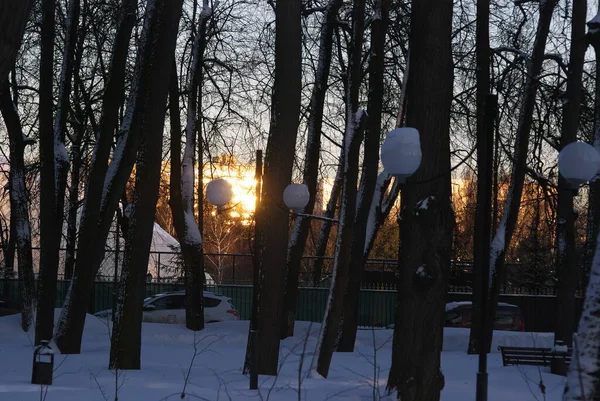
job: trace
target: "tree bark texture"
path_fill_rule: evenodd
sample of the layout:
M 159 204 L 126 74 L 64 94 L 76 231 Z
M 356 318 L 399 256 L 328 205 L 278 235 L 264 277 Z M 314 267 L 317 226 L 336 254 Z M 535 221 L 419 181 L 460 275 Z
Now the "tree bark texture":
M 16 236 L 19 285 L 19 299 L 22 318 L 21 323 L 23 331 L 27 332 L 33 323 L 33 314 L 35 298 L 35 292 L 30 225 L 28 207 L 29 202 L 26 189 L 24 153 L 25 143 L 18 112 L 11 98 L 9 89 L 0 91 L 0 109 L 8 132 L 10 144 L 10 197 L 11 217 L 14 221 L 14 233 L 11 231 L 11 236 Z M 1 86 L 8 89 L 8 83 L 6 79 Z M 11 220 L 11 229 L 13 224 Z
M 259 370 L 260 374 L 277 375 L 279 351 L 284 279 L 284 270 L 287 254 L 289 214 L 282 198 L 284 190 L 291 180 L 299 119 L 301 99 L 301 61 L 302 55 L 301 0 L 288 0 L 276 4 L 275 53 L 275 66 L 271 113 L 270 132 L 266 150 L 261 202 L 257 221 L 258 249 L 256 249 L 261 277 L 259 288 L 261 292 L 259 302 Z
M 49 153 L 52 145 L 52 156 L 54 160 L 49 166 L 42 165 L 41 178 L 50 179 L 50 172 L 44 170 L 53 168 L 54 192 L 54 201 L 51 227 L 47 227 L 46 235 L 51 238 L 44 242 L 51 248 L 46 251 L 42 246 L 40 263 L 43 277 L 38 286 L 40 294 L 37 307 L 36 324 L 36 345 L 39 341 L 52 338 L 54 323 L 54 311 L 56 300 L 56 285 L 59 266 L 64 210 L 64 204 L 69 164 L 68 155 L 65 144 L 65 135 L 67 123 L 67 116 L 70 109 L 70 98 L 77 37 L 77 32 L 80 10 L 79 0 L 70 0 L 66 18 L 66 34 L 63 59 L 59 84 L 59 95 L 53 130 L 53 137 L 50 143 L 40 142 L 48 154 L 43 157 L 52 157 Z M 50 218 L 50 214 L 40 216 L 46 220 Z M 41 199 L 51 200 L 42 193 Z M 44 255 L 50 262 L 45 264 Z M 48 106 L 52 107 L 51 99 Z M 50 188 L 49 184 L 46 189 Z
M 558 211 L 556 232 L 557 248 L 557 269 L 558 280 L 557 287 L 555 341 L 562 341 L 569 346 L 572 346 L 572 334 L 576 328 L 575 313 L 575 296 L 578 274 L 575 245 L 575 218 L 573 200 L 574 192 L 571 186 L 559 175 L 558 198 Z M 572 0 L 573 7 L 569 66 L 567 80 L 566 102 L 563 107 L 563 119 L 561 133 L 561 148 L 576 140 L 582 99 L 582 78 L 585 52 L 587 48 L 586 33 L 586 22 L 587 0 Z
M 0 2 L 0 83 L 1 81 L 0 90 L 9 90 L 8 86 L 3 85 L 9 73 L 14 67 L 25 29 L 34 0 L 4 0 Z
M 56 0 L 42 0 L 42 7 L 39 104 L 40 180 L 40 260 L 38 289 L 38 299 L 36 319 L 35 340 L 37 346 L 41 340 L 51 340 L 53 329 L 55 300 L 56 296 L 56 282 L 58 269 L 60 241 L 61 235 L 57 235 L 57 223 L 56 206 L 57 192 L 55 174 L 55 149 L 53 123 L 53 79 L 55 24 L 55 16 Z
M 95 277 L 103 259 L 106 241 L 114 213 L 133 165 L 138 144 L 135 137 L 129 136 L 127 146 L 122 146 L 122 152 L 115 154 L 110 164 L 114 169 L 109 170 L 109 159 L 114 133 L 118 124 L 118 113 L 124 99 L 125 68 L 129 49 L 129 41 L 136 19 L 137 0 L 123 0 L 121 15 L 114 44 L 109 74 L 102 100 L 102 111 L 96 145 L 93 153 L 90 173 L 85 188 L 85 198 L 79 228 L 78 249 L 86 249 L 86 252 L 81 252 L 76 260 L 72 283 L 69 289 L 55 335 L 57 344 L 61 352 L 67 354 L 76 354 L 80 352 L 81 341 L 86 314 Z M 126 123 L 131 124 L 131 117 Z
M 488 219 L 488 206 L 487 187 L 491 188 L 492 182 L 487 181 L 487 172 L 491 171 L 493 162 L 487 154 L 487 141 L 494 139 L 487 137 L 485 109 L 486 96 L 490 93 L 490 60 L 491 54 L 489 42 L 489 16 L 490 6 L 488 0 L 477 0 L 476 38 L 476 102 L 477 144 L 477 172 L 478 176 L 477 187 L 477 202 L 475 218 L 475 230 L 473 250 L 474 260 L 473 283 L 473 306 L 471 319 L 472 323 L 470 334 L 468 353 L 474 354 L 479 352 L 478 336 L 481 325 L 481 309 L 488 307 L 488 297 L 483 297 L 481 285 L 482 280 L 483 264 L 487 263 L 491 233 L 490 228 L 486 223 Z
M 450 113 L 453 89 L 453 71 L 451 37 L 453 2 L 449 0 L 428 0 L 413 3 L 411 12 L 410 55 L 410 68 L 411 74 L 407 89 L 407 125 L 420 131 L 422 154 L 422 162 L 416 173 L 408 179 L 402 191 L 401 236 L 398 265 L 401 266 L 392 353 L 392 364 L 388 381 L 388 390 L 397 390 L 399 399 L 403 401 L 437 401 L 444 386 L 444 379 L 440 369 L 440 358 L 442 346 L 445 297 L 452 249 L 452 228 L 454 223 L 451 201 L 450 125 Z
M 327 4 L 320 34 L 320 44 L 317 71 L 312 91 L 309 109 L 307 148 L 306 150 L 303 177 L 303 183 L 308 187 L 310 195 L 309 202 L 301 213 L 309 215 L 313 213 L 315 204 L 318 184 L 319 160 L 321 144 L 321 135 L 325 97 L 327 89 L 332 56 L 333 42 L 333 34 L 336 24 L 336 20 L 342 1 L 338 0 L 330 0 Z M 281 331 L 281 339 L 293 336 L 298 294 L 299 277 L 301 262 L 309 232 L 311 222 L 311 218 L 306 216 L 298 216 L 296 220 L 288 248 L 286 267 L 287 274 Z
M 357 185 L 359 170 L 359 153 L 364 129 L 365 119 L 364 111 L 358 109 L 358 104 L 362 70 L 361 68 L 363 36 L 364 32 L 365 4 L 364 0 L 354 0 L 352 14 L 352 33 L 348 66 L 348 74 L 346 100 L 346 127 L 342 159 L 344 168 L 339 224 L 336 242 L 332 280 L 321 330 L 311 368 L 324 377 L 328 376 L 330 366 L 333 353 L 337 345 L 338 332 L 341 327 L 345 293 L 348 281 L 351 258 L 351 250 L 357 202 Z
M 136 165 L 136 178 L 132 214 L 129 218 L 128 234 L 126 241 L 122 278 L 117 309 L 117 317 L 113 326 L 110 359 L 110 367 L 114 369 L 140 369 L 142 312 L 148 262 L 155 218 L 156 204 L 158 200 L 161 171 L 163 132 L 169 81 L 161 78 L 171 76 L 178 28 L 182 10 L 183 0 L 149 0 L 146 15 L 145 31 L 142 35 L 143 41 L 140 49 L 145 55 L 137 77 L 138 83 L 135 105 L 138 117 L 131 126 L 131 130 L 139 131 L 141 135 L 141 142 Z
M 205 282 L 202 233 L 201 229 L 202 225 L 196 222 L 194 210 L 194 199 L 195 187 L 194 170 L 195 160 L 194 153 L 198 144 L 201 151 L 202 137 L 197 142 L 199 125 L 198 114 L 200 109 L 199 105 L 199 89 L 202 84 L 202 73 L 204 53 L 206 45 L 206 26 L 212 12 L 208 4 L 208 0 L 204 0 L 203 8 L 200 14 L 192 54 L 191 74 L 192 78 L 188 87 L 188 101 L 186 125 L 186 142 L 182 164 L 183 173 L 178 188 L 181 188 L 182 196 L 182 207 L 173 210 L 184 214 L 183 225 L 183 231 L 178 231 L 177 235 L 181 246 L 184 262 L 185 278 L 186 327 L 191 330 L 202 330 L 204 326 L 203 290 Z M 200 159 L 198 164 L 201 178 L 202 176 L 202 154 L 200 150 L 199 155 Z M 202 187 L 201 179 L 198 187 Z
M 367 111 L 368 119 L 364 143 L 364 151 L 363 168 L 360 183 L 351 249 L 349 272 L 349 278 L 344 299 L 342 335 L 339 342 L 337 350 L 343 352 L 353 352 L 358 327 L 360 286 L 363 272 L 366 261 L 363 256 L 367 232 L 367 225 L 378 177 L 379 156 L 384 88 L 384 62 L 383 57 L 385 53 L 384 47 L 389 15 L 390 0 L 377 0 L 374 5 L 374 13 L 377 17 L 372 20 L 371 27 L 371 49 L 369 55 L 369 90 Z
M 504 259 L 506 250 L 510 245 L 518 217 L 523 189 L 529 145 L 530 134 L 533 121 L 533 113 L 536 102 L 536 95 L 539 84 L 537 78 L 541 72 L 545 53 L 545 49 L 553 13 L 557 0 L 548 0 L 540 3 L 540 15 L 532 55 L 526 74 L 527 76 L 514 147 L 513 163 L 509 187 L 501 221 L 491 245 L 490 254 L 490 318 L 486 328 L 487 344 L 491 344 L 493 329 L 493 322 L 501 286 L 503 282 L 505 272 L 504 265 Z

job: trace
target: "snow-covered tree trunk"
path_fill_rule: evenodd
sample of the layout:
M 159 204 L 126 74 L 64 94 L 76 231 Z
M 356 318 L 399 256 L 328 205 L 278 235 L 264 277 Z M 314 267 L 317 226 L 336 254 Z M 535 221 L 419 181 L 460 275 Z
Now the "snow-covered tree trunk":
M 186 143 L 182 162 L 180 162 L 180 153 L 176 154 L 171 150 L 173 167 L 171 171 L 171 182 L 172 192 L 180 189 L 181 195 L 175 195 L 178 199 L 172 199 L 170 203 L 173 219 L 178 221 L 175 227 L 183 256 L 184 263 L 186 295 L 185 299 L 186 311 L 186 328 L 193 330 L 202 330 L 204 326 L 203 299 L 204 275 L 203 244 L 201 231 L 194 215 L 194 192 L 195 188 L 194 167 L 194 153 L 196 149 L 198 126 L 198 116 L 199 88 L 201 81 L 204 53 L 206 42 L 206 25 L 212 13 L 208 0 L 204 0 L 202 11 L 199 16 L 198 27 L 192 50 L 192 60 L 190 70 L 191 79 L 188 85 L 188 102 L 186 124 Z M 176 89 L 177 82 L 171 82 L 171 101 L 178 105 Z M 172 119 L 180 119 L 179 111 L 171 106 Z M 172 132 L 176 137 L 172 141 L 180 141 L 180 134 Z M 174 172 L 180 165 L 183 173 Z M 176 149 L 179 153 L 182 145 L 176 144 Z M 170 124 L 178 124 L 176 121 Z M 200 160 L 199 166 L 203 165 Z
M 96 145 L 93 153 L 89 176 L 85 188 L 85 198 L 79 227 L 78 248 L 88 250 L 79 254 L 76 260 L 72 283 L 67 294 L 55 334 L 56 342 L 62 353 L 79 353 L 85 318 L 95 277 L 103 259 L 106 241 L 116 208 L 135 161 L 139 140 L 139 132 L 128 133 L 129 129 L 122 130 L 115 153 L 109 162 L 114 133 L 118 124 L 118 113 L 124 98 L 125 67 L 129 50 L 129 40 L 136 21 L 137 0 L 123 0 L 120 19 L 113 47 L 111 63 L 102 101 L 102 114 L 98 129 Z M 126 115 L 123 127 L 129 127 L 134 117 L 133 112 Z M 134 99 L 137 88 L 133 87 L 131 98 Z M 138 60 L 143 56 L 138 53 Z
M 596 242 L 596 251 L 593 259 L 584 302 L 583 312 L 579 324 L 578 331 L 573 344 L 574 351 L 568 371 L 563 397 L 563 401 L 587 401 L 597 400 L 600 395 L 600 280 L 600 242 L 600 234 Z
M 450 116 L 453 92 L 453 69 L 451 37 L 453 4 L 452 0 L 424 0 L 412 3 L 411 13 L 410 56 L 410 77 L 407 87 L 407 125 L 419 130 L 422 153 L 422 162 L 415 174 L 408 178 L 402 189 L 400 231 L 401 239 L 398 262 L 400 273 L 392 351 L 392 361 L 387 388 L 398 392 L 398 397 L 403 401 L 438 401 L 444 384 L 440 363 L 443 337 L 444 306 L 452 249 L 452 231 L 454 223 L 451 195 Z
M 22 329 L 27 332 L 33 323 L 33 314 L 35 298 L 35 294 L 31 239 L 28 205 L 29 201 L 26 188 L 25 175 L 24 151 L 26 144 L 16 106 L 11 98 L 7 79 L 1 85 L 6 90 L 0 90 L 0 110 L 9 135 L 10 149 L 10 196 L 11 218 L 11 227 L 16 231 L 9 233 L 16 236 L 16 241 L 18 264 L 19 292 L 20 305 L 22 316 Z
M 316 377 L 320 376 L 327 377 L 338 337 L 341 322 L 344 303 L 344 296 L 348 282 L 357 198 L 357 185 L 359 170 L 359 153 L 364 129 L 366 115 L 358 106 L 362 70 L 361 66 L 362 56 L 362 49 L 365 21 L 365 0 L 354 0 L 352 14 L 352 35 L 350 45 L 346 89 L 346 128 L 344 136 L 343 158 L 343 181 L 340 214 L 331 284 L 320 334 L 311 366 L 311 376 Z
M 54 303 L 56 295 L 56 280 L 58 268 L 61 231 L 56 229 L 57 222 L 56 207 L 57 192 L 55 171 L 55 145 L 53 125 L 53 100 L 55 17 L 56 0 L 42 0 L 41 5 L 42 9 L 40 62 L 39 107 L 40 182 L 40 259 L 38 289 L 38 311 L 36 318 L 35 340 L 36 346 L 42 340 L 48 340 L 52 338 Z
M 572 335 L 576 325 L 575 316 L 575 294 L 579 269 L 575 268 L 577 264 L 575 244 L 575 216 L 573 201 L 574 192 L 571 185 L 559 175 L 557 222 L 556 232 L 557 250 L 557 264 L 556 268 L 558 276 L 555 329 L 555 341 L 562 341 L 569 346 L 572 346 Z M 566 101 L 563 106 L 563 117 L 561 133 L 561 148 L 577 139 L 577 135 L 582 97 L 582 78 L 585 52 L 587 48 L 586 33 L 586 22 L 587 0 L 573 0 L 572 5 L 570 57 L 567 80 Z
M 147 0 L 145 23 L 139 50 L 143 55 L 138 61 L 134 83 L 135 89 L 127 107 L 135 108 L 126 112 L 137 115 L 128 128 L 132 131 L 143 132 L 136 164 L 136 179 L 133 197 L 133 210 L 128 222 L 128 234 L 126 239 L 116 319 L 113 327 L 110 360 L 110 367 L 114 369 L 140 369 L 142 312 L 147 270 L 160 184 L 164 123 L 169 81 L 163 78 L 170 76 L 173 65 L 178 28 L 182 10 L 183 0 Z
M 342 186 L 342 175 L 344 166 L 340 163 L 337 168 L 336 175 L 332 187 L 330 197 L 324 215 L 327 220 L 323 221 L 319 234 L 315 253 L 315 257 L 312 268 L 312 280 L 313 286 L 318 286 L 322 279 L 323 267 L 330 234 L 333 227 L 333 219 L 335 215 Z
M 282 312 L 284 276 L 285 271 L 282 267 L 286 265 L 289 224 L 289 213 L 282 201 L 282 193 L 291 180 L 298 128 L 300 118 L 302 69 L 302 29 L 301 22 L 302 0 L 287 0 L 277 3 L 275 10 L 275 62 L 269 138 L 266 151 L 260 208 L 257 212 L 256 222 L 258 241 L 256 252 L 261 278 L 259 285 L 259 370 L 261 374 L 276 375 L 278 371 L 280 340 L 280 329 Z
M 553 13 L 557 0 L 546 0 L 540 3 L 540 15 L 532 54 L 526 74 L 525 91 L 519 117 L 514 148 L 512 172 L 502 217 L 500 223 L 492 241 L 490 252 L 490 303 L 491 313 L 495 313 L 501 285 L 504 275 L 504 259 L 505 253 L 511 241 L 517 221 L 523 189 L 529 145 L 530 133 L 533 120 L 533 113 L 536 101 L 536 95 L 539 84 L 538 77 L 542 70 L 545 49 Z M 493 318 L 490 318 L 486 328 L 487 344 L 491 344 L 493 329 Z
M 344 299 L 342 334 L 338 346 L 338 352 L 353 352 L 358 327 L 360 286 L 366 260 L 362 259 L 366 239 L 369 215 L 377 184 L 384 89 L 384 49 L 390 4 L 390 0 L 377 0 L 374 4 L 374 17 L 371 23 L 371 47 L 369 55 L 369 90 L 367 111 L 368 117 L 367 130 L 365 134 L 363 166 L 358 195 L 357 206 L 351 250 L 349 272 L 349 278 Z
M 333 35 L 339 10 L 342 4 L 342 0 L 330 0 L 327 4 L 321 29 L 318 63 L 309 109 L 308 129 L 303 182 L 308 187 L 310 195 L 309 201 L 302 214 L 313 214 L 317 191 L 319 166 L 319 159 L 321 144 L 321 135 L 325 98 L 331 63 L 333 44 Z M 296 218 L 289 245 L 286 264 L 287 274 L 281 331 L 281 339 L 293 336 L 298 293 L 298 286 L 300 267 L 311 222 L 310 217 L 300 216 Z
M 46 229 L 40 234 L 51 237 L 41 240 L 50 248 L 45 250 L 42 244 L 40 267 L 40 274 L 42 279 L 38 285 L 39 294 L 36 319 L 36 343 L 52 338 L 54 322 L 54 308 L 56 301 L 56 284 L 59 265 L 64 211 L 64 202 L 69 166 L 69 159 L 65 145 L 67 118 L 70 108 L 70 99 L 76 44 L 80 7 L 79 0 L 70 0 L 66 17 L 66 34 L 59 86 L 59 95 L 54 122 L 52 142 L 40 135 L 40 143 L 42 147 L 44 156 L 42 160 L 53 157 L 53 161 L 46 166 L 42 163 L 41 180 L 50 180 L 51 172 L 44 169 L 52 170 L 54 182 L 53 209 L 50 216 L 50 206 L 45 205 L 41 201 L 41 211 L 48 212 L 40 216 Z M 41 199 L 50 202 L 50 197 L 42 192 Z M 52 185 L 45 185 L 46 190 L 50 189 Z M 51 157 L 49 147 L 53 148 Z M 48 103 L 51 108 L 53 103 Z
M 4 85 L 4 82 L 10 72 L 14 67 L 18 52 L 25 30 L 26 25 L 34 2 L 33 0 L 4 0 L 0 2 L 0 24 L 1 28 L 0 33 L 0 91 L 9 90 L 9 87 Z

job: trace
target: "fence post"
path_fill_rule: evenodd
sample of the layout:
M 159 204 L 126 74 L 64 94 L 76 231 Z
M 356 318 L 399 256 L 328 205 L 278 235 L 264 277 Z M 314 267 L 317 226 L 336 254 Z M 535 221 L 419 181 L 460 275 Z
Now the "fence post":
M 233 254 L 232 269 L 232 283 L 234 284 L 236 283 L 235 276 L 236 260 L 236 256 L 237 255 Z

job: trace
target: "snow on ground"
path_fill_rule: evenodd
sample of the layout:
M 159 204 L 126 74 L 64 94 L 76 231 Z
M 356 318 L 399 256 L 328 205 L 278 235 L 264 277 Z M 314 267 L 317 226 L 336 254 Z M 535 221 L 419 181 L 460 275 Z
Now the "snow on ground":
M 194 342 L 199 353 L 194 360 L 185 399 L 220 400 L 308 400 L 312 401 L 331 400 L 365 401 L 370 400 L 393 400 L 384 396 L 391 355 L 391 330 L 361 330 L 358 335 L 356 351 L 352 353 L 335 353 L 328 379 L 307 379 L 304 375 L 308 370 L 319 331 L 319 325 L 300 321 L 296 325 L 297 336 L 282 341 L 280 360 L 281 371 L 277 379 L 260 376 L 260 398 L 255 391 L 248 390 L 248 378 L 241 374 L 247 336 L 248 321 L 209 324 L 205 331 L 194 334 L 181 325 L 143 323 L 142 369 L 138 371 L 124 371 L 119 374 L 119 401 L 155 401 L 180 399 L 186 373 L 194 353 Z M 77 401 L 114 400 L 115 386 L 115 374 L 108 370 L 109 332 L 105 322 L 93 316 L 87 315 L 81 355 L 55 355 L 54 385 L 48 387 L 45 401 Z M 564 378 L 550 374 L 547 368 L 525 367 L 503 367 L 500 355 L 496 349 L 499 344 L 551 346 L 553 336 L 548 334 L 496 332 L 492 353 L 489 358 L 489 401 L 509 400 L 514 401 L 543 399 L 538 386 L 541 377 L 546 388 L 548 401 L 557 401 L 561 399 Z M 21 332 L 19 316 L 0 317 L 0 401 L 40 400 L 40 386 L 31 385 L 32 347 L 33 334 Z M 442 367 L 446 384 L 441 401 L 474 401 L 477 357 L 466 355 L 469 334 L 467 329 L 445 329 Z M 298 395 L 298 370 L 304 344 L 310 327 L 310 333 L 306 342 L 300 399 Z M 379 390 L 374 392 L 374 340 L 378 350 L 376 354 Z

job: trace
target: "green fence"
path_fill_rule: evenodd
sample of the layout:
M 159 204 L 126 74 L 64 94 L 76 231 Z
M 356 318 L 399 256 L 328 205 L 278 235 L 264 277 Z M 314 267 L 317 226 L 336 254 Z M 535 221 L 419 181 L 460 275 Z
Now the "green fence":
M 556 307 L 556 297 L 545 295 L 515 295 L 501 294 L 500 301 L 518 305 L 522 310 L 527 331 L 542 332 L 552 332 L 556 323 L 555 311 Z M 397 294 L 396 290 L 377 290 L 361 289 L 359 303 L 359 326 L 386 326 L 394 322 L 394 316 Z M 328 288 L 300 288 L 298 296 L 297 313 L 297 319 L 303 321 L 322 322 L 328 295 Z M 234 305 L 239 311 L 242 319 L 250 319 L 253 288 L 248 285 L 215 285 L 206 289 L 231 298 Z M 113 308 L 114 290 L 112 282 L 98 281 L 95 285 L 91 304 L 89 309 L 91 313 L 101 310 Z M 18 294 L 18 282 L 14 280 L 0 280 L 0 297 L 16 302 Z M 148 282 L 146 286 L 146 296 L 169 291 L 182 290 L 184 285 L 173 283 L 160 283 Z M 69 284 L 69 281 L 59 281 L 57 285 L 57 298 L 56 307 L 62 307 Z M 449 292 L 446 296 L 446 301 L 471 301 L 471 294 L 466 292 Z M 578 321 L 582 307 L 582 298 L 576 298 L 574 313 Z
M 396 291 L 374 290 L 361 290 L 359 301 L 359 326 L 384 326 L 393 323 L 396 298 Z M 297 320 L 321 322 L 323 318 L 329 290 L 328 288 L 300 288 L 298 296 L 297 313 Z M 207 287 L 206 291 L 211 291 L 231 298 L 234 305 L 239 311 L 241 319 L 246 320 L 250 319 L 253 290 L 252 286 L 244 285 L 216 285 Z M 112 308 L 114 300 L 114 282 L 96 282 L 94 287 L 92 301 L 89 308 L 90 313 Z M 18 280 L 0 280 L 0 297 L 15 302 L 18 298 Z M 150 283 L 146 284 L 146 296 L 171 291 L 183 290 L 183 285 L 174 283 Z M 58 281 L 56 307 L 61 307 L 64 302 L 70 281 Z

